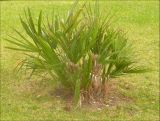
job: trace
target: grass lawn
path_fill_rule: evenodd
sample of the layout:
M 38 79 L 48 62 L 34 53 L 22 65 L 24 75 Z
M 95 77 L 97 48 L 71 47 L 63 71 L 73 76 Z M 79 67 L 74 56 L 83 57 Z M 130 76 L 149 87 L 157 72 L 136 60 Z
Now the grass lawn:
M 22 1 L 3 1 L 1 3 L 1 28 L 1 84 L 1 120 L 18 120 L 20 121 L 27 120 L 82 120 L 80 121 L 89 120 L 122 121 L 159 121 L 159 9 L 159 5 L 158 1 L 151 2 L 147 1 L 141 1 L 143 2 L 135 1 L 106 1 L 108 2 L 102 1 L 100 3 L 100 7 L 104 10 L 104 14 L 107 14 L 107 12 L 115 13 L 115 18 L 118 20 L 113 24 L 117 27 L 122 29 L 126 31 L 129 39 L 134 44 L 135 50 L 140 61 L 145 65 L 154 69 L 154 72 L 136 75 L 131 75 L 123 77 L 118 79 L 117 87 L 118 87 L 120 93 L 132 100 L 128 102 L 126 101 L 121 101 L 118 105 L 114 106 L 108 107 L 102 110 L 92 110 L 85 108 L 80 109 L 68 112 L 63 109 L 64 105 L 64 100 L 55 98 L 51 93 L 53 92 L 55 86 L 54 82 L 47 77 L 41 77 L 35 76 L 29 80 L 22 72 L 16 75 L 13 70 L 16 65 L 24 56 L 20 53 L 10 50 L 8 50 L 4 47 L 9 44 L 4 40 L 8 34 L 13 35 L 15 34 L 11 28 L 12 27 L 16 28 L 23 32 L 19 19 L 19 14 L 24 15 L 23 9 L 29 7 L 33 10 L 34 18 L 38 17 L 39 10 L 43 10 L 45 16 L 51 15 L 53 9 L 61 15 L 65 14 L 70 6 L 72 2 L 63 1 L 59 2 L 54 1 L 50 2 L 40 1 L 30 1 L 26 2 Z M 126 85 L 130 87 L 126 89 Z

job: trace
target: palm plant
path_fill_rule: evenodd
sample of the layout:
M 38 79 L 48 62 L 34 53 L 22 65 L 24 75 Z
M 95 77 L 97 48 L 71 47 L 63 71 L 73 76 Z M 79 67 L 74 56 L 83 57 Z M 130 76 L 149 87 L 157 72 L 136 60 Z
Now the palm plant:
M 99 6 L 96 2 L 94 9 L 89 5 L 85 4 L 81 5 L 81 7 L 77 7 L 78 2 L 76 1 L 69 10 L 69 14 L 62 19 L 57 15 L 52 15 L 52 22 L 48 21 L 46 25 L 42 25 L 43 18 L 42 17 L 42 10 L 39 14 L 37 24 L 35 24 L 29 8 L 25 14 L 26 20 L 24 20 L 20 17 L 21 24 L 26 33 L 30 37 L 29 39 L 20 32 L 16 30 L 14 31 L 22 38 L 20 39 L 10 36 L 12 38 L 6 40 L 16 46 L 7 48 L 11 49 L 25 52 L 27 59 L 23 60 L 23 66 L 19 66 L 22 68 L 24 67 L 30 70 L 36 74 L 37 71 L 41 71 L 48 72 L 55 81 L 61 82 L 62 85 L 74 92 L 74 104 L 78 104 L 84 99 L 90 100 L 97 95 L 101 95 L 105 96 L 105 88 L 106 82 L 113 78 L 123 75 L 131 73 L 142 73 L 148 70 L 143 67 L 136 66 L 135 56 L 133 55 L 132 48 L 131 44 L 129 44 L 127 39 L 126 34 L 121 31 L 113 29 L 111 25 L 111 17 L 107 16 L 105 19 L 103 13 L 100 13 Z

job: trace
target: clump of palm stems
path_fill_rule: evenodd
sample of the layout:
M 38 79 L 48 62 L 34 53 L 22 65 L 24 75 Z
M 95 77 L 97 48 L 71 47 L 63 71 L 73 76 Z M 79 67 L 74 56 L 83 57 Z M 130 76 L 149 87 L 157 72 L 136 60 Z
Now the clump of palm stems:
M 8 48 L 16 50 L 25 52 L 27 59 L 23 60 L 23 67 L 27 68 L 36 74 L 37 71 L 43 71 L 49 73 L 55 82 L 56 81 L 61 82 L 62 85 L 67 88 L 74 92 L 74 104 L 78 105 L 83 101 L 90 101 L 99 96 L 105 96 L 106 84 L 110 79 L 118 77 L 122 75 L 133 73 L 141 73 L 147 70 L 136 65 L 135 57 L 133 51 L 131 44 L 129 44 L 127 39 L 126 34 L 119 30 L 116 30 L 111 27 L 111 17 L 109 16 L 104 17 L 104 13 L 99 11 L 99 6 L 96 2 L 94 8 L 87 4 L 80 5 L 80 7 L 77 7 L 78 2 L 75 2 L 72 6 L 67 15 L 62 18 L 58 15 L 52 14 L 52 22 L 49 21 L 45 24 L 41 24 L 43 23 L 42 10 L 39 14 L 39 17 L 37 23 L 33 20 L 30 9 L 25 12 L 25 20 L 20 17 L 21 24 L 27 35 L 22 35 L 22 33 L 16 30 L 15 31 L 21 39 L 15 37 L 11 37 L 11 39 L 6 39 L 11 43 L 15 45 L 14 47 L 6 47 Z

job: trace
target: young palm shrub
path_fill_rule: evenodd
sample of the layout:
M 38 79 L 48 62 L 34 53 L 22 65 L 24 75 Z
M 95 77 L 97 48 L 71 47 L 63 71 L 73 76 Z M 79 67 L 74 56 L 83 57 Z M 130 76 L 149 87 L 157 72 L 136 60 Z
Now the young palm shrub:
M 56 81 L 61 82 L 62 85 L 67 88 L 74 92 L 74 104 L 76 105 L 81 103 L 81 101 L 89 101 L 100 95 L 105 96 L 106 82 L 113 78 L 118 77 L 122 75 L 133 73 L 141 73 L 147 71 L 147 69 L 137 66 L 136 65 L 135 57 L 131 46 L 128 41 L 126 34 L 118 30 L 112 29 L 111 24 L 110 17 L 108 16 L 105 18 L 103 14 L 99 12 L 99 7 L 96 2 L 94 9 L 84 3 L 81 7 L 77 7 L 78 2 L 75 2 L 72 6 L 67 15 L 63 19 L 57 15 L 53 15 L 52 23 L 48 21 L 46 25 L 42 25 L 42 10 L 39 14 L 37 25 L 33 19 L 29 8 L 25 14 L 26 20 L 24 20 L 20 17 L 21 24 L 26 33 L 29 38 L 23 35 L 15 29 L 15 31 L 21 38 L 21 40 L 15 37 L 10 36 L 11 38 L 6 40 L 16 46 L 12 47 L 6 47 L 10 49 L 26 52 L 24 53 L 28 58 L 22 61 L 23 66 L 19 66 L 22 68 L 24 67 L 30 70 L 34 73 L 41 71 L 49 73 L 55 82 Z

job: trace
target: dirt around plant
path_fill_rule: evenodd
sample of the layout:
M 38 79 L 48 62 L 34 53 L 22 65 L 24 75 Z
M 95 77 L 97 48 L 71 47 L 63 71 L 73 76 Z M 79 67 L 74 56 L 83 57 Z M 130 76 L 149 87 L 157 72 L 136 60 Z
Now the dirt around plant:
M 16 87 L 19 94 L 31 94 L 36 96 L 37 98 L 40 97 L 46 96 L 51 98 L 56 98 L 57 100 L 61 100 L 65 104 L 63 108 L 64 110 L 68 111 L 72 110 L 73 104 L 73 98 L 74 92 L 59 85 L 54 89 L 50 87 L 48 85 L 46 80 L 39 80 L 35 81 L 31 80 L 33 81 L 26 81 L 26 83 L 18 86 L 19 87 Z M 132 103 L 133 101 L 134 100 L 122 94 L 118 88 L 118 80 L 112 80 L 108 82 L 107 81 L 105 88 L 105 92 L 106 90 L 105 96 L 101 95 L 96 95 L 92 98 L 94 99 L 87 100 L 85 99 L 81 99 L 81 108 L 83 108 L 88 109 L 92 111 L 105 109 L 106 108 L 110 108 L 115 107 L 122 104 L 123 103 Z M 123 88 L 129 90 L 130 90 L 128 86 L 126 87 Z
M 117 88 L 117 83 L 116 81 L 112 81 L 107 83 L 106 84 L 106 90 L 105 88 L 106 93 L 105 96 L 99 95 L 98 97 L 97 95 L 93 97 L 93 99 L 88 100 L 86 99 L 81 99 L 81 108 L 86 108 L 94 111 L 95 110 L 101 110 L 105 108 L 109 108 L 114 107 L 120 105 L 120 104 L 125 102 L 126 103 L 132 103 L 133 101 L 134 100 L 122 94 L 121 93 Z M 66 103 L 66 107 L 65 105 L 64 110 L 69 111 L 72 109 L 73 101 L 73 95 L 74 93 L 69 90 L 64 88 L 60 86 L 56 88 L 55 89 L 53 92 L 50 92 L 51 95 L 56 97 L 56 98 L 64 100 Z M 82 98 L 82 96 L 80 97 Z

